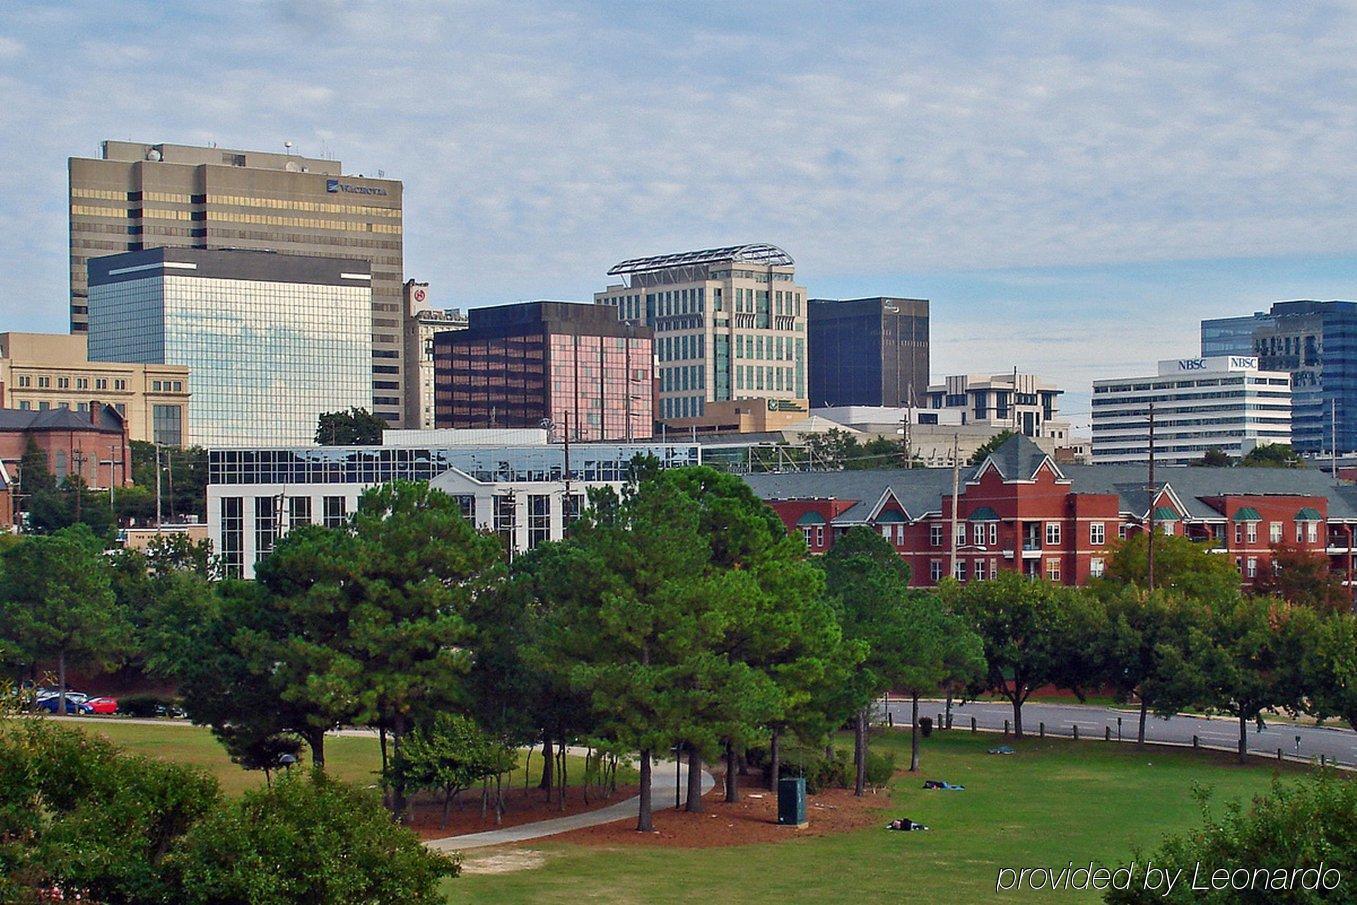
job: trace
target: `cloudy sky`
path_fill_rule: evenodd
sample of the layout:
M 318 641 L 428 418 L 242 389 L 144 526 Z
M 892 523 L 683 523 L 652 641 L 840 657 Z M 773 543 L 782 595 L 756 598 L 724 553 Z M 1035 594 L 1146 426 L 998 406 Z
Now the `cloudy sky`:
M 1357 298 L 1357 12 L 1351 4 L 1132 5 L 999 3 L 453 3 L 236 2 L 225 4 L 7 2 L 0 27 L 0 329 L 64 330 L 67 322 L 66 157 L 95 155 L 103 138 L 278 149 L 289 139 L 302 154 L 340 157 L 347 172 L 384 173 L 406 182 L 406 274 L 432 282 L 440 304 L 464 307 L 534 298 L 588 299 L 617 259 L 745 241 L 770 241 L 788 249 L 813 297 L 894 294 L 932 299 L 935 374 L 1035 369 L 1068 387 L 1067 411 L 1086 411 L 1089 380 L 1152 368 L 1154 359 L 1194 353 L 1200 317 L 1254 311 L 1279 298 Z

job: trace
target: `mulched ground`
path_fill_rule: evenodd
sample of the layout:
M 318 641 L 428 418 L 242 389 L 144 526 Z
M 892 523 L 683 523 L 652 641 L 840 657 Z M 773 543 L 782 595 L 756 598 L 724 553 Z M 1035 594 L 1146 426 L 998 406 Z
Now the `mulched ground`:
M 779 826 L 776 821 L 776 795 L 763 788 L 745 785 L 740 803 L 728 804 L 723 801 L 723 787 L 718 776 L 718 785 L 703 798 L 705 812 L 692 813 L 666 808 L 654 812 L 654 833 L 636 833 L 635 818 L 552 836 L 551 840 L 598 846 L 631 845 L 657 845 L 670 847 L 701 848 L 782 841 L 810 836 L 822 836 L 885 824 L 888 820 L 889 792 L 883 791 L 856 799 L 850 790 L 832 789 L 807 798 L 808 827 L 801 829 Z
M 479 789 L 462 793 L 451 809 L 447 826 L 441 827 L 442 799 L 420 795 L 412 804 L 410 825 L 422 838 L 431 839 L 504 828 L 598 809 L 627 799 L 637 794 L 639 786 L 619 786 L 616 793 L 604 800 L 591 790 L 588 805 L 584 804 L 580 788 L 568 788 L 565 811 L 559 810 L 554 795 L 550 805 L 546 802 L 544 793 L 535 788 L 526 791 L 521 787 L 505 790 L 506 810 L 500 824 L 495 823 L 493 809 L 488 807 L 486 818 L 482 821 Z

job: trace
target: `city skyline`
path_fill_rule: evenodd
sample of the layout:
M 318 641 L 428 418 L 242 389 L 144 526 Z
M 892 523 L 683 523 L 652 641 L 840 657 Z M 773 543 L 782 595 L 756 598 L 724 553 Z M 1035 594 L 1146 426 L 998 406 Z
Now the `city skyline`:
M 7 236 L 0 309 L 10 330 L 66 330 L 66 157 L 94 155 L 102 138 L 133 138 L 276 150 L 344 159 L 347 171 L 406 181 L 406 277 L 429 281 L 444 306 L 477 307 L 534 298 L 589 299 L 616 259 L 741 242 L 773 242 L 793 254 L 799 279 L 814 297 L 915 296 L 933 300 L 933 374 L 1034 370 L 1068 389 L 1061 413 L 1082 426 L 1092 379 L 1140 371 L 1159 358 L 1194 354 L 1198 321 L 1299 298 L 1353 298 L 1357 266 L 1349 166 L 1357 118 L 1342 99 L 1357 73 L 1352 9 L 1238 5 L 1231 16 L 1194 8 L 1034 7 L 1015 15 L 1003 9 L 789 5 L 778 18 L 719 5 L 572 4 L 550 10 L 469 4 L 452 11 L 322 3 L 165 11 L 147 4 L 15 4 L 0 44 L 0 150 L 10 164 L 0 176 L 0 214 L 26 227 Z M 427 52 L 450 47 L 455 66 Z

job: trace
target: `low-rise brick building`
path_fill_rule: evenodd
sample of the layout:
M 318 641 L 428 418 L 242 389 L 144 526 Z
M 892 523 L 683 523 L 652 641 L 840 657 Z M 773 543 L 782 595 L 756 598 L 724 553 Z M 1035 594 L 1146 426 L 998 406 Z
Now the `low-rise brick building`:
M 1102 573 L 1117 542 L 1153 524 L 1158 531 L 1208 543 L 1233 560 L 1246 587 L 1271 566 L 1274 549 L 1283 544 L 1326 556 L 1350 589 L 1354 583 L 1354 534 L 1357 530 L 1357 487 L 1336 484 L 1320 470 L 1181 467 L 1160 469 L 1152 486 L 1143 467 L 1111 465 L 1059 465 L 1025 436 L 1012 438 L 977 466 L 963 467 L 957 478 L 956 517 L 953 521 L 953 470 L 935 468 L 749 475 L 746 481 L 780 515 L 789 530 L 801 533 L 813 553 L 824 553 L 849 528 L 863 524 L 882 533 L 910 564 L 913 586 L 931 587 L 950 574 L 962 581 L 985 580 L 1004 570 L 1077 586 Z M 956 526 L 955 558 L 950 536 Z
M 8 473 L 22 484 L 23 478 L 19 465 L 30 438 L 45 455 L 49 470 L 59 482 L 72 473 L 79 474 L 88 486 L 102 488 L 131 484 L 131 453 L 128 421 L 111 405 L 91 401 L 86 410 L 63 408 L 40 410 L 0 409 L 0 459 Z

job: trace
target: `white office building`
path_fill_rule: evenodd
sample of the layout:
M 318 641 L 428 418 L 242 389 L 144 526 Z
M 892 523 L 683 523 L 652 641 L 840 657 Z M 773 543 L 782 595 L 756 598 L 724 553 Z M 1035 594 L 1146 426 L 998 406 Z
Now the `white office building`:
M 1232 355 L 1218 357 L 1162 360 L 1157 375 L 1094 381 L 1092 401 L 1092 463 L 1147 463 L 1149 454 L 1149 411 L 1153 404 L 1156 463 L 1168 465 L 1188 465 L 1200 461 L 1206 452 L 1215 448 L 1237 458 L 1262 444 L 1291 442 L 1291 390 L 1289 373 L 1260 370 L 1257 357 Z

